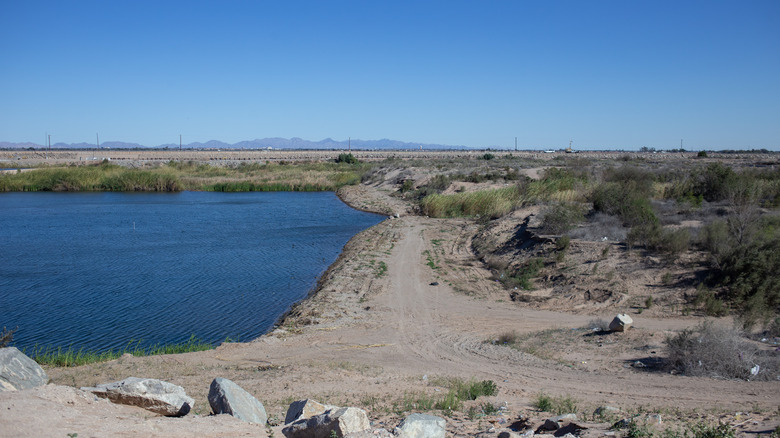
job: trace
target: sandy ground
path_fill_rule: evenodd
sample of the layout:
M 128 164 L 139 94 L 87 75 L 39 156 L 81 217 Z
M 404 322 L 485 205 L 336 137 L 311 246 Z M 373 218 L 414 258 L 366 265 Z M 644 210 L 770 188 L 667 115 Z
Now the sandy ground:
M 227 416 L 211 416 L 206 396 L 211 379 L 226 376 L 263 401 L 273 422 L 283 419 L 287 407 L 292 400 L 311 398 L 330 404 L 358 406 L 367 409 L 374 425 L 391 429 L 406 415 L 399 406 L 421 394 L 440 398 L 452 378 L 495 381 L 499 394 L 478 400 L 447 417 L 448 437 L 495 436 L 501 428 L 524 417 L 537 424 L 550 415 L 537 412 L 531 405 L 539 393 L 573 397 L 584 413 L 603 405 L 617 406 L 626 413 L 660 413 L 667 418 L 731 422 L 744 432 L 768 432 L 779 424 L 780 382 L 748 382 L 685 377 L 633 366 L 637 361 L 650 363 L 661 354 L 664 335 L 701 322 L 695 317 L 635 317 L 636 328 L 624 334 L 598 336 L 583 328 L 595 317 L 610 319 L 620 308 L 601 308 L 573 313 L 566 308 L 541 310 L 510 301 L 471 251 L 470 241 L 478 226 L 469 221 L 434 219 L 411 215 L 409 206 L 378 187 L 358 186 L 341 193 L 342 198 L 359 208 L 399 215 L 361 233 L 345 247 L 342 257 L 322 276 L 317 293 L 295 307 L 279 329 L 251 342 L 225 344 L 215 350 L 179 355 L 127 358 L 83 367 L 48 369 L 54 383 L 35 390 L 0 394 L 0 436 L 148 436 L 281 436 L 281 425 L 270 427 L 243 423 Z M 196 401 L 191 415 L 178 419 L 157 417 L 146 411 L 101 401 L 75 388 L 118 380 L 131 376 L 159 378 L 182 386 Z M 532 352 L 495 345 L 491 340 L 508 331 L 537 340 Z M 505 407 L 498 415 L 468 417 L 465 410 L 486 402 Z M 584 436 L 603 436 L 611 423 L 594 417 L 583 419 L 589 429 Z

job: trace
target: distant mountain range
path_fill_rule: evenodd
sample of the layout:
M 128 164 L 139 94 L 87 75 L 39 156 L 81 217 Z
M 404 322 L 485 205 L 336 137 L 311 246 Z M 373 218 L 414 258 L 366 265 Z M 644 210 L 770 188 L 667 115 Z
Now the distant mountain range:
M 339 141 L 329 138 L 319 141 L 311 141 L 298 138 L 287 139 L 283 138 L 265 138 L 238 142 L 231 144 L 216 140 L 212 140 L 204 143 L 198 142 L 183 144 L 181 148 L 192 149 L 264 149 L 268 148 L 279 149 L 346 149 L 350 147 L 354 149 L 394 149 L 398 150 L 409 149 L 471 149 L 465 146 L 456 145 L 426 144 L 397 141 L 388 139 L 374 140 L 362 140 L 356 139 L 349 141 Z M 179 144 L 172 143 L 149 147 L 134 143 L 111 141 L 100 143 L 100 148 L 123 149 L 160 149 L 164 148 L 179 149 Z M 29 148 L 43 149 L 47 146 L 28 142 L 17 143 L 7 142 L 0 142 L 0 149 L 25 149 Z M 51 149 L 94 149 L 97 145 L 84 142 L 80 143 L 56 143 L 51 145 Z

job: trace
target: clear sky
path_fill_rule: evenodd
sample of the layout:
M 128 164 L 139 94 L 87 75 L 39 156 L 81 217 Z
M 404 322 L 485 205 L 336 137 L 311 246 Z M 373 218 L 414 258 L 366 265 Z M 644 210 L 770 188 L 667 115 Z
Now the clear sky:
M 55 142 L 94 142 L 96 132 L 102 141 L 127 141 L 149 146 L 170 143 L 219 140 L 231 143 L 265 137 L 299 137 L 309 140 L 383 139 L 480 147 L 513 147 L 516 136 L 519 148 L 561 148 L 573 141 L 574 149 L 678 148 L 682 138 L 688 150 L 760 148 L 780 150 L 780 1 L 659 1 L 489 1 L 336 1 L 162 1 L 0 0 L 0 141 L 44 143 L 47 131 Z

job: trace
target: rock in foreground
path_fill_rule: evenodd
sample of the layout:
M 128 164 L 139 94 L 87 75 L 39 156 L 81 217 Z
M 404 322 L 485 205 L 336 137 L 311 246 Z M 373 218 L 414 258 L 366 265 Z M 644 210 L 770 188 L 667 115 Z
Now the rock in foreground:
M 332 436 L 343 437 L 350 433 L 361 432 L 370 429 L 370 424 L 366 412 L 362 409 L 350 407 L 329 410 L 322 414 L 307 418 L 303 418 L 290 424 L 282 430 L 283 434 L 288 438 L 331 438 Z
M 44 370 L 38 364 L 16 348 L 14 347 L 7 347 L 5 348 L 0 348 L 0 391 L 14 391 L 34 388 L 48 384 L 49 378 Z
M 213 380 L 211 384 L 208 396 L 208 400 L 214 414 L 228 414 L 247 422 L 262 424 L 266 424 L 268 417 L 266 411 L 262 403 L 242 388 L 230 380 L 219 377 Z
M 182 387 L 161 380 L 130 377 L 122 381 L 99 385 L 94 388 L 81 388 L 84 390 L 89 391 L 100 397 L 108 399 L 115 403 L 123 404 L 140 407 L 165 416 L 184 416 L 189 412 L 194 402 L 192 398 L 188 397 Z
M 405 438 L 444 438 L 446 422 L 443 418 L 426 414 L 414 413 L 405 418 L 396 430 L 396 435 Z

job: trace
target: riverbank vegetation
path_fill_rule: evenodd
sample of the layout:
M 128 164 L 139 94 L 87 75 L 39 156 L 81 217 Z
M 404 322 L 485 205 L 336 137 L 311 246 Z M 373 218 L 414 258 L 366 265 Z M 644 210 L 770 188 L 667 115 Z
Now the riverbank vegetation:
M 97 165 L 41 168 L 26 172 L 9 173 L 0 175 L 0 191 L 125 191 L 173 192 L 182 190 L 235 192 L 240 191 L 334 191 L 345 185 L 359 184 L 362 175 L 369 166 L 352 160 L 351 162 L 316 162 L 292 164 L 283 162 L 271 163 L 242 163 L 233 167 L 220 167 L 197 163 L 172 161 L 166 164 L 148 168 L 134 168 L 124 167 L 105 161 Z
M 71 346 L 66 348 L 45 346 L 34 346 L 28 351 L 22 351 L 38 363 L 42 365 L 62 367 L 71 367 L 117 359 L 126 354 L 130 354 L 134 356 L 147 356 L 167 354 L 176 354 L 214 349 L 214 345 L 204 342 L 192 335 L 186 342 L 167 344 L 157 344 L 145 347 L 141 345 L 140 341 L 130 341 L 124 348 L 116 350 L 98 351 L 81 348 L 77 349 Z

